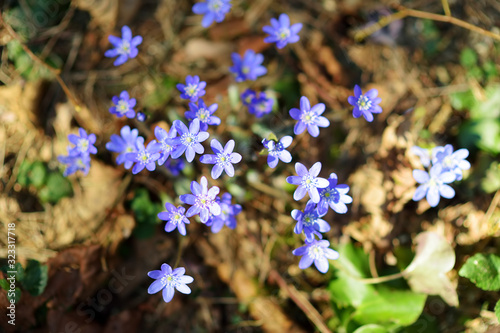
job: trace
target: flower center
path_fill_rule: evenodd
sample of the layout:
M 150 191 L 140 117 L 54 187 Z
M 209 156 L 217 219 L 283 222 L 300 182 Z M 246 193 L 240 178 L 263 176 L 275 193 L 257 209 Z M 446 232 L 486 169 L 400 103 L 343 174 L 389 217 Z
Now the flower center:
M 182 144 L 186 146 L 193 146 L 196 141 L 194 136 L 195 135 L 191 133 L 187 133 L 182 135 L 181 140 Z
M 244 66 L 242 69 L 242 71 L 244 74 L 248 74 L 250 72 L 250 68 L 248 66 Z
M 219 11 L 222 6 L 222 4 L 220 0 L 211 0 L 213 1 L 209 1 L 208 8 L 209 6 L 210 11 L 216 12 Z
M 303 220 L 303 224 L 306 226 L 311 226 L 315 223 L 316 219 L 312 214 L 306 214 Z
M 283 144 L 281 142 L 277 142 L 269 148 L 269 153 L 273 155 L 277 155 L 283 151 L 284 149 Z
M 122 40 L 122 42 L 121 46 L 119 50 L 119 54 L 128 54 L 130 51 L 130 42 L 126 40 Z
M 301 185 L 305 187 L 306 189 L 310 189 L 311 188 L 316 187 L 316 183 L 315 178 L 314 179 L 311 175 L 307 174 L 307 175 L 303 177 Z
M 308 252 L 309 256 L 314 258 L 314 260 L 321 258 L 324 256 L 323 253 L 323 249 L 321 248 L 317 245 L 312 245 L 314 246 L 311 246 Z
M 144 164 L 148 164 L 150 157 L 149 153 L 145 150 L 141 152 L 140 151 L 139 159 L 140 163 Z
M 358 100 L 357 104 L 360 109 L 364 111 L 365 111 L 369 110 L 372 106 L 372 102 L 371 101 L 367 96 L 361 95 Z
M 443 159 L 442 164 L 443 168 L 447 169 L 448 168 L 452 168 L 453 166 L 453 160 L 448 156 Z
M 201 108 L 197 111 L 196 115 L 199 120 L 204 123 L 208 122 L 208 120 L 210 116 L 208 110 L 204 108 Z
M 83 138 L 78 141 L 78 147 L 81 152 L 86 152 L 88 150 L 89 144 L 88 140 Z
M 309 111 L 305 112 L 304 112 L 301 117 L 301 121 L 305 123 L 307 125 L 313 123 L 315 119 L 316 115 L 313 113 Z
M 124 100 L 121 99 L 116 106 L 117 110 L 122 114 L 128 111 L 129 107 L 128 103 Z
M 185 89 L 186 94 L 189 96 L 195 96 L 197 92 L 197 85 L 193 84 L 189 84 Z
M 285 40 L 290 36 L 290 32 L 289 28 L 282 28 L 281 30 L 280 28 L 278 35 L 280 40 Z
M 224 166 L 230 163 L 229 155 L 224 153 L 218 153 L 217 156 L 217 164 Z
M 331 202 L 329 201 L 337 203 L 340 199 L 340 195 L 339 192 L 335 189 L 328 189 L 328 188 L 321 192 L 321 195 L 329 202 Z

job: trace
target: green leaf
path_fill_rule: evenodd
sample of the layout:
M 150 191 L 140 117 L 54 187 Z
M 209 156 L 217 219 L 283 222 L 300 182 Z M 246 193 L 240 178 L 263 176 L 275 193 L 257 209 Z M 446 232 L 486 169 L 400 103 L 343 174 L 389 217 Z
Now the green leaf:
M 418 234 L 414 241 L 417 245 L 416 254 L 412 262 L 402 273 L 413 291 L 423 293 L 430 295 L 440 295 L 450 306 L 458 306 L 458 297 L 455 288 L 447 277 L 446 273 L 454 268 L 455 260 L 455 252 L 449 243 L 441 236 L 433 232 L 425 232 Z
M 362 324 L 379 323 L 379 324 L 394 323 L 405 326 L 411 324 L 417 320 L 423 310 L 427 296 L 424 294 L 417 294 L 411 291 L 405 291 L 391 290 L 382 286 L 377 286 L 377 292 L 369 295 L 369 297 L 363 301 L 363 304 L 357 308 L 353 315 L 353 319 Z
M 5 279 L 1 279 L 0 282 L 0 287 L 5 290 L 9 290 L 9 282 Z
M 496 316 L 498 321 L 500 322 L 500 299 L 496 304 L 494 309 L 495 313 Z
M 500 120 L 490 119 L 486 119 L 478 121 L 468 121 L 460 128 L 458 140 L 462 147 L 471 147 L 476 146 L 481 150 L 495 154 L 500 153 Z
M 156 226 L 159 221 L 157 214 L 162 211 L 162 206 L 160 203 L 152 202 L 150 198 L 149 194 L 147 190 L 143 188 L 138 188 L 135 193 L 135 196 L 131 203 L 131 208 L 133 211 L 137 222 L 138 222 L 136 227 L 133 232 L 136 237 L 144 239 L 153 236 Z
M 467 48 L 463 49 L 460 55 L 460 64 L 466 68 L 470 68 L 476 65 L 477 65 L 478 59 L 476 52 L 472 49 L 471 48 Z
M 484 62 L 483 67 L 483 71 L 484 71 L 486 75 L 488 80 L 490 80 L 498 76 L 498 73 L 495 62 L 492 61 L 492 60 L 488 60 Z
M 467 90 L 469 91 L 454 93 L 450 95 L 450 102 L 453 108 L 459 110 L 469 110 L 476 104 L 476 100 L 471 90 Z
M 489 290 L 493 291 L 500 290 L 500 257 L 493 254 L 484 255 L 484 254 L 479 253 L 469 258 L 459 271 L 459 275 L 467 278 L 473 282 L 478 287 L 484 290 Z
M 384 327 L 379 325 L 373 324 L 369 324 L 358 328 L 352 333 L 389 333 L 389 331 Z
M 21 289 L 17 287 L 16 286 L 13 296 L 11 292 L 7 292 L 7 297 L 10 304 L 11 299 L 14 299 L 14 303 L 18 303 L 21 297 Z
M 21 186 L 26 187 L 29 185 L 29 179 L 28 175 L 31 169 L 31 163 L 26 160 L 23 160 L 19 168 L 18 174 L 17 177 L 17 181 Z
M 496 84 L 492 84 L 485 88 L 485 95 L 486 97 L 484 101 L 476 100 L 473 107 L 472 106 L 470 114 L 472 119 L 476 120 L 489 119 L 497 119 L 500 115 L 500 85 Z
M 41 265 L 38 261 L 34 260 L 29 260 L 26 267 L 25 272 L 25 277 L 22 283 L 23 288 L 27 290 L 32 296 L 37 296 L 43 293 L 47 284 L 48 280 L 48 265 Z
M 72 186 L 68 179 L 67 179 L 59 172 L 51 172 L 47 177 L 46 185 L 39 191 L 38 195 L 41 201 L 52 203 L 54 204 L 64 197 L 70 197 L 73 193 Z
M 35 187 L 39 188 L 43 185 L 45 184 L 45 180 L 47 175 L 47 169 L 44 163 L 39 161 L 35 161 L 31 166 L 31 169 L 28 175 L 30 183 L 34 185 Z
M 481 188 L 487 193 L 491 193 L 496 192 L 499 188 L 500 190 L 500 163 L 496 162 L 492 162 L 489 167 L 486 171 L 485 173 L 485 177 L 481 180 Z

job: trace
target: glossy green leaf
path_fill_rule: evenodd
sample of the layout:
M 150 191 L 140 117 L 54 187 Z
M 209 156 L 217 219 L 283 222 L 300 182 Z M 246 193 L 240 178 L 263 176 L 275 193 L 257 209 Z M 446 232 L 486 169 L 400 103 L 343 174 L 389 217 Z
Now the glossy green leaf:
M 358 328 L 352 333 L 389 333 L 389 331 L 384 327 L 379 325 L 373 324 L 369 324 Z
M 469 258 L 459 271 L 459 275 L 467 278 L 473 282 L 478 287 L 484 290 L 488 290 L 495 291 L 500 290 L 500 257 L 493 254 L 483 254 L 479 253 Z
M 38 261 L 34 260 L 29 260 L 26 266 L 25 271 L 25 276 L 22 283 L 23 288 L 27 290 L 32 296 L 37 296 L 43 293 L 47 284 L 48 280 L 48 265 L 41 265 Z
M 38 193 L 40 200 L 54 204 L 64 197 L 68 197 L 73 194 L 73 190 L 70 181 L 59 172 L 53 172 L 48 174 L 46 184 L 44 187 L 42 187 Z

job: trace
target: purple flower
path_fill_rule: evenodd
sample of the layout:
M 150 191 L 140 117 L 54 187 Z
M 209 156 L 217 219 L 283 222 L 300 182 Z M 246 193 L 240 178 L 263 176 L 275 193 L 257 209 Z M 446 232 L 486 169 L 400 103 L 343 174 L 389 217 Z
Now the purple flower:
M 161 270 L 154 270 L 147 273 L 149 277 L 156 280 L 149 286 L 148 290 L 148 294 L 154 294 L 158 292 L 163 289 L 162 295 L 165 302 L 169 303 L 172 299 L 175 291 L 175 289 L 180 292 L 184 294 L 190 294 L 191 290 L 186 284 L 192 283 L 195 280 L 190 276 L 185 275 L 185 268 L 181 267 L 177 268 L 173 270 L 168 264 L 165 263 L 161 265 Z
M 314 241 L 316 234 L 320 240 L 322 236 L 320 233 L 328 232 L 330 229 L 330 225 L 324 220 L 320 218 L 327 213 L 320 214 L 318 210 L 314 207 L 317 206 L 311 201 L 307 203 L 303 213 L 301 210 L 294 209 L 291 213 L 292 218 L 298 221 L 293 231 L 297 234 L 301 234 L 303 230 L 306 237 L 306 241 L 310 242 Z
M 337 213 L 341 214 L 345 214 L 348 210 L 346 204 L 352 203 L 352 197 L 346 194 L 349 190 L 349 186 L 344 184 L 337 184 L 338 179 L 336 173 L 331 173 L 328 179 L 329 183 L 329 186 L 319 191 L 320 196 L 320 200 L 318 204 L 318 211 L 322 214 L 326 214 L 329 206 Z
M 191 190 L 193 194 L 185 194 L 180 196 L 180 199 L 183 203 L 191 205 L 187 212 L 186 216 L 189 217 L 198 214 L 202 223 L 207 223 L 210 213 L 216 216 L 221 214 L 221 208 L 215 199 L 220 190 L 216 185 L 208 189 L 207 179 L 203 175 L 199 183 L 192 181 L 191 186 Z
M 414 146 L 410 149 L 413 154 L 414 154 L 420 157 L 421 162 L 424 167 L 428 167 L 430 165 L 432 157 L 433 157 L 433 149 L 428 149 L 422 148 L 418 146 Z
M 291 176 L 287 177 L 286 181 L 291 184 L 295 185 L 299 185 L 294 194 L 294 200 L 299 201 L 308 193 L 314 203 L 318 203 L 320 199 L 318 188 L 324 188 L 329 186 L 329 181 L 321 177 L 317 177 L 320 172 L 322 167 L 321 162 L 316 162 L 308 171 L 306 167 L 298 161 L 295 165 L 296 173 L 297 171 L 298 176 Z
M 165 166 L 174 176 L 178 176 L 185 166 L 185 163 L 183 159 L 168 159 L 165 164 Z
M 260 118 L 267 114 L 271 112 L 274 104 L 274 100 L 271 98 L 267 98 L 265 92 L 261 92 L 253 98 L 249 106 L 248 107 L 250 113 L 255 115 L 258 118 Z
M 153 139 L 145 148 L 142 140 L 137 140 L 136 145 L 137 151 L 135 152 L 127 153 L 125 156 L 126 159 L 135 163 L 135 164 L 132 170 L 132 174 L 137 174 L 145 168 L 150 171 L 154 171 L 156 167 L 156 162 L 160 157 L 161 145 Z
M 294 134 L 297 135 L 302 133 L 306 128 L 311 136 L 316 137 L 319 135 L 319 127 L 328 127 L 330 123 L 327 118 L 320 115 L 325 111 L 325 104 L 321 103 L 317 104 L 311 108 L 310 103 L 307 97 L 302 96 L 300 100 L 300 110 L 296 108 L 292 108 L 289 112 L 290 115 L 293 119 L 298 120 L 294 128 Z
M 95 134 L 91 134 L 87 135 L 87 132 L 83 128 L 79 128 L 79 136 L 72 134 L 68 134 L 68 139 L 71 143 L 75 145 L 75 147 L 68 147 L 68 154 L 74 156 L 82 155 L 97 154 L 97 149 L 94 145 L 96 138 Z
M 215 20 L 218 24 L 224 20 L 226 14 L 230 11 L 231 7 L 230 0 L 208 0 L 204 2 L 197 3 L 191 8 L 195 14 L 204 15 L 202 22 L 202 26 L 206 28 L 209 27 Z
M 255 98 L 256 98 L 256 92 L 250 89 L 246 89 L 241 95 L 241 99 L 243 104 L 246 106 L 250 106 Z
M 212 139 L 210 146 L 215 154 L 206 154 L 200 157 L 200 162 L 206 164 L 214 164 L 214 167 L 212 168 L 211 175 L 213 179 L 217 179 L 221 175 L 223 170 L 225 170 L 229 177 L 234 177 L 234 169 L 233 164 L 239 163 L 243 157 L 238 153 L 233 152 L 235 144 L 234 140 L 229 140 L 226 144 L 224 148 L 222 146 L 216 139 Z
M 132 33 L 130 28 L 126 25 L 122 27 L 122 38 L 110 35 L 108 38 L 110 43 L 116 48 L 107 50 L 103 56 L 113 58 L 111 57 L 119 56 L 114 62 L 114 66 L 118 66 L 123 64 L 130 58 L 134 58 L 137 56 L 138 52 L 137 46 L 141 44 L 143 40 L 141 36 L 132 37 Z
M 124 116 L 130 119 L 135 118 L 135 113 L 134 108 L 136 104 L 136 99 L 130 97 L 127 91 L 122 91 L 119 96 L 113 96 L 112 98 L 113 106 L 109 108 L 110 113 L 115 115 L 120 118 Z
M 166 232 L 171 232 L 177 228 L 180 234 L 186 236 L 186 231 L 185 224 L 189 224 L 190 222 L 185 215 L 185 208 L 181 207 L 176 208 L 173 204 L 169 203 L 165 203 L 165 207 L 167 211 L 161 212 L 157 215 L 160 220 L 168 221 L 166 222 L 165 229 Z
M 200 122 L 200 130 L 205 131 L 208 129 L 208 125 L 218 125 L 222 122 L 217 116 L 213 116 L 214 112 L 217 110 L 218 106 L 217 104 L 212 104 L 211 106 L 207 107 L 202 99 L 200 99 L 197 106 L 195 103 L 189 103 L 190 111 L 185 111 L 185 117 L 189 120 L 198 119 Z
M 413 198 L 414 201 L 420 201 L 424 196 L 432 207 L 436 207 L 440 200 L 440 196 L 450 199 L 454 197 L 455 193 L 454 189 L 447 184 L 455 181 L 456 175 L 452 172 L 447 171 L 443 173 L 443 168 L 441 164 L 435 164 L 428 173 L 422 170 L 413 170 L 413 177 L 421 185 L 417 188 Z
M 470 169 L 471 165 L 465 158 L 467 158 L 469 154 L 468 150 L 464 148 L 453 152 L 453 148 L 451 144 L 447 144 L 446 146 L 442 147 L 437 147 L 434 149 L 435 153 L 433 155 L 433 164 L 441 164 L 442 168 L 443 168 L 442 172 L 450 171 L 456 175 L 456 180 L 462 180 L 462 171 Z
M 136 115 L 136 119 L 140 122 L 144 122 L 147 118 L 146 114 L 140 111 L 138 111 Z
M 279 17 L 279 22 L 276 18 L 271 18 L 271 26 L 264 26 L 262 30 L 270 35 L 264 39 L 264 42 L 269 43 L 276 43 L 277 48 L 281 49 L 289 43 L 293 43 L 297 42 L 300 38 L 297 34 L 302 28 L 302 23 L 297 23 L 291 26 L 290 25 L 290 20 L 287 14 L 281 14 Z
M 58 156 L 58 161 L 66 166 L 65 167 L 63 174 L 66 177 L 78 171 L 82 171 L 86 175 L 88 174 L 90 166 L 90 162 L 91 160 L 89 155 L 85 155 L 79 154 L 81 155 L 67 155 L 69 156 L 62 155 Z
M 180 97 L 183 99 L 188 99 L 192 102 L 195 102 L 206 93 L 204 89 L 206 86 L 206 82 L 202 81 L 200 83 L 200 79 L 198 75 L 192 76 L 188 75 L 186 78 L 186 84 L 177 84 L 176 87 L 181 93 Z
M 123 126 L 120 132 L 121 136 L 115 134 L 111 135 L 110 142 L 106 143 L 106 147 L 109 151 L 119 153 L 116 159 L 116 163 L 119 165 L 125 162 L 124 166 L 126 169 L 130 169 L 134 162 L 126 159 L 126 154 L 128 153 L 137 152 L 137 142 L 139 141 L 144 145 L 144 138 L 137 135 L 139 134 L 138 129 L 133 129 L 131 130 L 129 126 Z
M 376 89 L 370 89 L 367 93 L 363 95 L 361 88 L 357 85 L 355 85 L 354 92 L 354 96 L 348 96 L 348 103 L 354 106 L 353 110 L 353 114 L 354 118 L 358 118 L 362 115 L 368 122 L 372 122 L 374 118 L 372 113 L 382 113 L 382 108 L 378 105 L 381 101 L 381 98 L 377 98 L 378 92 Z
M 228 193 L 224 193 L 222 196 L 222 200 L 218 197 L 216 198 L 221 208 L 221 214 L 217 216 L 212 216 L 206 224 L 206 225 L 211 227 L 212 233 L 218 233 L 222 228 L 225 225 L 231 229 L 235 228 L 237 223 L 236 216 L 241 212 L 242 208 L 239 204 L 231 204 L 232 196 Z
M 330 243 L 326 240 L 314 240 L 311 242 L 306 241 L 306 245 L 293 250 L 293 254 L 297 256 L 302 256 L 302 257 L 299 263 L 299 268 L 304 269 L 310 267 L 313 262 L 317 269 L 322 273 L 326 273 L 329 268 L 329 264 L 327 259 L 335 260 L 339 258 L 338 252 L 330 248 L 329 247 Z
M 175 148 L 175 144 L 173 144 L 173 140 L 177 135 L 176 129 L 172 126 L 169 132 L 162 128 L 157 126 L 154 131 L 156 139 L 161 146 L 160 154 L 161 154 L 158 160 L 158 165 L 163 165 L 170 155 Z
M 285 163 L 290 163 L 292 159 L 291 155 L 285 148 L 289 147 L 293 140 L 291 136 L 285 136 L 278 141 L 263 139 L 262 143 L 264 147 L 268 149 L 268 155 L 267 162 L 270 168 L 274 168 L 277 166 L 279 159 Z
M 171 153 L 172 158 L 177 159 L 185 152 L 187 162 L 192 162 L 194 158 L 196 153 L 203 154 L 204 150 L 203 146 L 199 143 L 206 140 L 209 136 L 209 132 L 200 132 L 200 123 L 198 119 L 194 119 L 189 126 L 189 130 L 183 122 L 179 120 L 175 120 L 173 123 L 173 127 L 177 130 L 180 136 L 172 139 L 172 144 L 177 145 Z
M 248 49 L 245 53 L 243 57 L 236 53 L 232 53 L 231 57 L 233 62 L 233 66 L 229 68 L 230 72 L 235 73 L 235 79 L 238 83 L 246 80 L 256 80 L 258 76 L 261 76 L 267 73 L 267 69 L 261 65 L 264 59 L 262 54 L 257 54 L 252 50 Z

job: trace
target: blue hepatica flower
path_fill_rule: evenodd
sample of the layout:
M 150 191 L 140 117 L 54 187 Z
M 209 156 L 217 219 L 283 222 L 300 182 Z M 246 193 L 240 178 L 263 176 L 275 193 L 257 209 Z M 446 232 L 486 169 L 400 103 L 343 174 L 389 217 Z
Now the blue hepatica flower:
M 216 139 L 212 139 L 210 146 L 215 154 L 207 154 L 200 157 L 200 162 L 206 164 L 214 164 L 214 167 L 212 168 L 211 175 L 214 180 L 221 176 L 223 169 L 230 177 L 234 177 L 234 169 L 233 164 L 239 163 L 243 157 L 239 153 L 233 152 L 235 144 L 234 140 L 229 140 L 223 149 L 222 145 Z
M 434 150 L 433 165 L 440 164 L 443 168 L 442 172 L 450 171 L 456 175 L 456 180 L 462 180 L 462 171 L 470 169 L 471 165 L 465 158 L 467 158 L 469 154 L 468 150 L 464 148 L 453 152 L 453 148 L 451 144 L 447 144 L 446 146 L 442 147 L 436 147 Z
M 146 114 L 140 111 L 138 111 L 136 115 L 136 119 L 141 122 L 144 122 L 147 118 Z
M 154 171 L 156 168 L 156 162 L 160 157 L 161 145 L 153 139 L 145 148 L 142 140 L 137 140 L 136 145 L 137 151 L 135 152 L 127 153 L 125 156 L 126 159 L 135 163 L 135 164 L 132 170 L 132 174 L 137 174 L 145 168 L 150 171 Z
M 167 221 L 165 228 L 165 232 L 171 232 L 177 228 L 180 234 L 184 236 L 186 235 L 186 229 L 185 224 L 191 223 L 185 215 L 185 208 L 181 207 L 176 208 L 173 204 L 169 203 L 165 204 L 166 211 L 158 213 L 158 217 L 160 220 Z
M 317 177 L 320 172 L 322 167 L 321 162 L 316 162 L 309 170 L 301 163 L 297 162 L 295 165 L 296 173 L 297 171 L 298 176 L 291 176 L 287 177 L 286 181 L 291 184 L 295 185 L 299 185 L 295 191 L 293 196 L 294 200 L 299 201 L 308 193 L 311 198 L 312 202 L 317 203 L 320 201 L 320 196 L 317 188 L 324 188 L 329 186 L 329 181 L 324 178 Z
M 260 118 L 267 114 L 271 112 L 274 104 L 274 100 L 272 98 L 268 98 L 265 92 L 261 92 L 261 93 L 255 95 L 250 104 L 248 107 L 250 113 L 255 115 L 258 118 Z
M 297 221 L 294 231 L 297 234 L 301 234 L 303 230 L 306 237 L 306 241 L 311 242 L 315 239 L 315 234 L 320 239 L 322 239 L 322 235 L 320 233 L 328 232 L 330 229 L 330 225 L 324 220 L 320 218 L 327 213 L 320 214 L 318 210 L 314 207 L 317 206 L 312 202 L 308 202 L 303 212 L 299 210 L 295 209 L 291 212 L 291 217 Z
M 116 163 L 119 165 L 123 163 L 126 169 L 130 169 L 134 162 L 126 159 L 126 154 L 129 153 L 137 152 L 137 143 L 139 140 L 143 146 L 144 142 L 144 138 L 138 135 L 138 129 L 132 129 L 128 126 L 123 126 L 120 132 L 120 136 L 115 134 L 111 135 L 110 142 L 106 143 L 106 147 L 109 151 L 119 153 L 116 159 Z
M 417 188 L 413 198 L 414 201 L 418 201 L 425 197 L 428 202 L 432 207 L 436 207 L 440 200 L 440 196 L 449 199 L 454 198 L 455 192 L 453 188 L 447 184 L 456 180 L 456 176 L 453 172 L 447 171 L 443 172 L 443 168 L 441 164 L 436 164 L 431 167 L 429 174 L 423 170 L 413 170 L 413 177 L 421 185 Z
M 109 109 L 110 113 L 115 115 L 121 118 L 121 117 L 125 116 L 130 119 L 135 118 L 135 112 L 133 108 L 136 106 L 136 98 L 130 98 L 128 91 L 122 91 L 119 96 L 113 96 L 112 101 L 114 105 Z
M 235 73 L 235 81 L 240 82 L 247 80 L 255 81 L 257 77 L 261 76 L 267 73 L 267 69 L 261 65 L 264 59 L 262 54 L 257 54 L 252 50 L 248 49 L 244 54 L 243 58 L 237 53 L 232 53 L 231 57 L 233 62 L 233 66 L 229 68 L 230 72 Z
M 185 111 L 185 117 L 189 120 L 198 119 L 200 122 L 200 130 L 205 131 L 208 129 L 208 125 L 218 125 L 221 123 L 221 119 L 213 115 L 218 108 L 218 104 L 213 104 L 207 107 L 202 99 L 200 99 L 197 106 L 195 103 L 189 103 L 190 111 Z
M 321 103 L 317 104 L 311 108 L 310 102 L 306 96 L 302 96 L 300 100 L 300 110 L 296 108 L 292 108 L 289 112 L 290 115 L 293 119 L 298 120 L 294 128 L 294 134 L 297 135 L 302 133 L 306 128 L 311 136 L 316 137 L 319 135 L 319 127 L 328 127 L 330 124 L 327 118 L 321 116 L 325 110 L 325 104 Z
M 86 175 L 88 174 L 90 167 L 90 155 L 85 155 L 79 154 L 81 155 L 66 155 L 68 156 L 62 155 L 58 156 L 58 161 L 65 166 L 63 174 L 66 177 L 78 171 L 82 171 Z
M 184 294 L 190 294 L 191 290 L 186 284 L 192 283 L 194 280 L 191 276 L 185 275 L 185 268 L 181 267 L 177 268 L 173 270 L 168 264 L 165 263 L 161 265 L 161 270 L 154 270 L 147 273 L 149 277 L 156 280 L 149 286 L 148 290 L 148 294 L 154 294 L 162 290 L 162 294 L 164 301 L 168 303 L 172 300 L 175 290 L 176 290 Z
M 165 163 L 165 167 L 170 171 L 172 175 L 177 176 L 178 176 L 185 166 L 185 163 L 183 159 L 168 159 Z
M 268 155 L 267 162 L 270 168 L 274 168 L 277 166 L 279 159 L 285 163 L 290 163 L 292 159 L 291 154 L 286 150 L 291 144 L 293 140 L 291 136 L 283 136 L 278 142 L 271 140 L 263 139 L 262 143 L 264 147 L 268 149 Z
M 218 24 L 224 20 L 225 16 L 231 9 L 231 5 L 230 0 L 208 0 L 204 2 L 197 3 L 192 7 L 193 13 L 200 15 L 204 15 L 202 22 L 202 26 L 206 28 L 209 27 L 215 20 Z
M 429 167 L 433 156 L 433 153 L 434 149 L 430 149 L 422 148 L 418 146 L 414 146 L 410 148 L 411 152 L 419 157 L 421 162 L 424 167 Z
M 328 207 L 330 207 L 337 213 L 341 214 L 345 214 L 348 210 L 346 204 L 352 203 L 352 197 L 346 194 L 349 190 L 349 186 L 344 184 L 337 184 L 338 179 L 336 173 L 331 173 L 328 179 L 329 183 L 329 186 L 323 189 L 319 190 L 320 198 L 318 205 L 318 211 L 322 214 L 326 214 L 328 210 Z
M 186 84 L 180 84 L 180 83 L 176 85 L 177 88 L 181 93 L 180 97 L 183 99 L 188 99 L 192 102 L 196 102 L 200 97 L 204 96 L 206 92 L 204 89 L 206 86 L 206 82 L 200 80 L 199 75 L 192 76 L 188 75 L 186 78 Z
M 157 126 L 154 131 L 157 142 L 161 145 L 160 155 L 161 155 L 157 162 L 159 165 L 163 165 L 170 155 L 176 146 L 173 144 L 173 140 L 177 135 L 176 129 L 172 126 L 169 132 L 162 128 Z
M 203 154 L 205 148 L 199 143 L 206 140 L 209 136 L 208 132 L 200 131 L 200 123 L 198 119 L 194 119 L 190 124 L 188 129 L 184 123 L 178 119 L 173 122 L 173 127 L 176 129 L 180 136 L 173 139 L 172 142 L 176 147 L 171 153 L 172 158 L 177 159 L 185 152 L 186 159 L 188 162 L 192 162 L 194 158 L 196 153 Z
M 277 48 L 281 49 L 289 43 L 293 43 L 297 42 L 300 38 L 297 34 L 302 28 L 302 23 L 297 23 L 291 26 L 290 25 L 290 20 L 287 14 L 281 14 L 278 20 L 274 18 L 271 18 L 271 26 L 264 26 L 262 30 L 270 35 L 264 39 L 264 42 L 269 43 L 276 43 Z
M 363 116 L 368 122 L 372 122 L 374 118 L 372 113 L 382 113 L 382 108 L 378 105 L 381 101 L 381 98 L 377 98 L 378 92 L 376 89 L 370 89 L 367 93 L 363 95 L 360 87 L 357 84 L 354 89 L 354 96 L 348 96 L 348 103 L 354 106 L 353 110 L 353 114 L 354 118 L 359 118 L 357 117 Z
M 68 151 L 69 155 L 75 156 L 84 155 L 95 154 L 97 153 L 97 149 L 94 145 L 96 141 L 96 137 L 95 134 L 91 134 L 87 135 L 87 132 L 83 128 L 79 128 L 79 136 L 72 134 L 68 134 L 68 139 L 71 143 L 75 145 L 75 147 L 68 147 Z
M 235 228 L 237 223 L 236 216 L 242 211 L 242 207 L 238 204 L 231 204 L 232 196 L 228 193 L 224 193 L 221 200 L 218 196 L 217 201 L 221 207 L 221 214 L 217 216 L 212 216 L 206 224 L 206 225 L 211 227 L 212 233 L 217 233 L 221 230 L 224 225 L 231 229 Z
M 250 106 L 257 95 L 255 91 L 250 89 L 246 89 L 241 95 L 241 99 L 243 104 L 246 106 Z
M 143 39 L 139 36 L 132 37 L 132 33 L 130 28 L 126 25 L 122 27 L 122 38 L 110 35 L 108 38 L 110 43 L 114 46 L 114 49 L 107 50 L 103 56 L 113 58 L 111 57 L 119 56 L 114 62 L 114 66 L 118 66 L 123 64 L 130 58 L 134 58 L 138 55 L 138 51 L 137 46 L 141 44 Z
M 221 208 L 218 202 L 216 202 L 216 197 L 220 190 L 217 186 L 214 186 L 209 189 L 206 177 L 202 176 L 199 184 L 198 182 L 192 180 L 191 187 L 192 194 L 185 194 L 180 196 L 180 199 L 183 203 L 191 205 L 186 214 L 187 218 L 199 214 L 202 223 L 206 223 L 211 215 L 217 216 L 221 214 Z
M 316 267 L 321 273 L 325 273 L 328 271 L 329 267 L 328 259 L 335 260 L 339 258 L 338 252 L 330 248 L 329 247 L 330 243 L 326 240 L 314 240 L 311 242 L 306 241 L 306 245 L 305 245 L 294 250 L 292 253 L 297 256 L 302 256 L 302 257 L 299 263 L 299 268 L 304 269 L 309 268 L 313 262 Z

